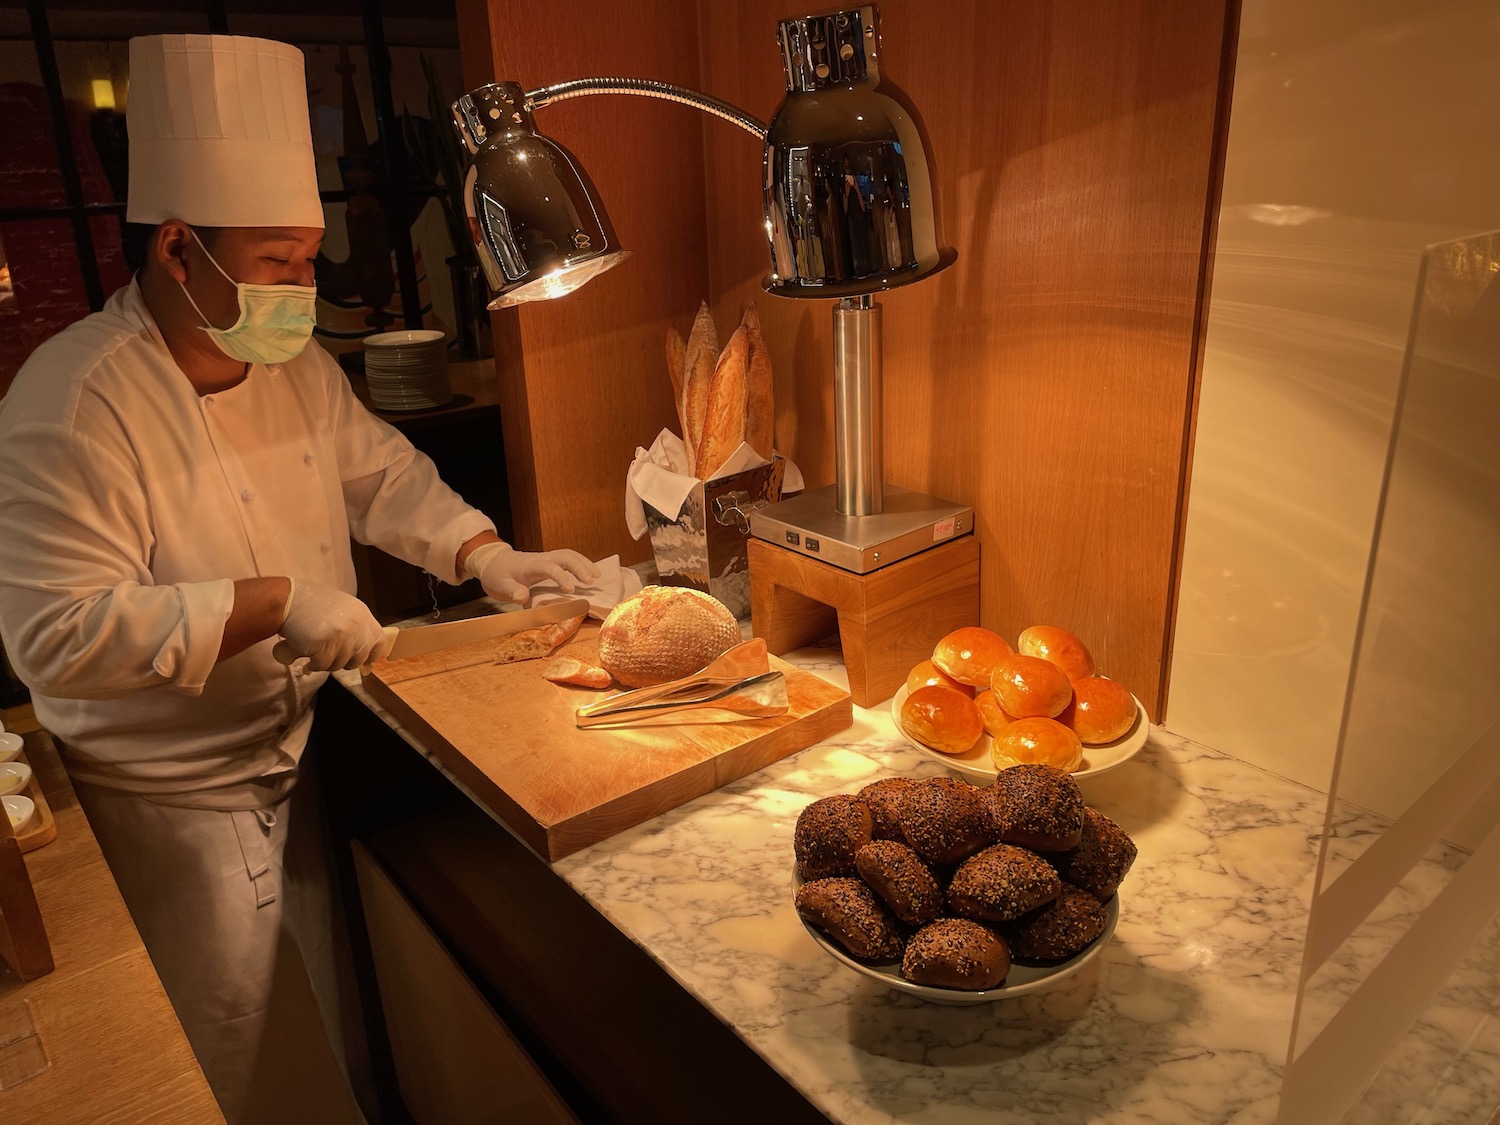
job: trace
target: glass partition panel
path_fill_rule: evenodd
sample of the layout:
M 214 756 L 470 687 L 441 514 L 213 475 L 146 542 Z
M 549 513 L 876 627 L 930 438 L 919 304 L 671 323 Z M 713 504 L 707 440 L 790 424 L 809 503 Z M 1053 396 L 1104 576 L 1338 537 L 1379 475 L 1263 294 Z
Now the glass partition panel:
M 1430 247 L 1424 255 L 1335 768 L 1279 1120 L 1287 1125 L 1395 1125 L 1406 1122 L 1489 1125 L 1500 1104 L 1500 646 L 1500 231 Z

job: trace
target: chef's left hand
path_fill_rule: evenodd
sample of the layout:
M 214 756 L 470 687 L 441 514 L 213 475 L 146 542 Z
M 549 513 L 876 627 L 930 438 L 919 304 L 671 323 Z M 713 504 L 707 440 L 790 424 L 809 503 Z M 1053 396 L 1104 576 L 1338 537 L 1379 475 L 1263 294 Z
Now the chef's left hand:
M 487 543 L 475 549 L 465 561 L 464 567 L 469 576 L 477 578 L 488 595 L 500 601 L 525 605 L 529 603 L 531 585 L 548 580 L 554 581 L 564 593 L 573 593 L 579 581 L 585 585 L 598 581 L 601 571 L 587 557 L 576 551 L 565 549 L 539 553 L 520 552 L 503 543 Z

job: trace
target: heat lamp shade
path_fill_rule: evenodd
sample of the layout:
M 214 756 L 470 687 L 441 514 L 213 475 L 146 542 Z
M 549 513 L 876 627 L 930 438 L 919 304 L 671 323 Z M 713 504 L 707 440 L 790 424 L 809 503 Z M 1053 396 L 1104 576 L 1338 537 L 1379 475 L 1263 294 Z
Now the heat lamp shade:
M 582 166 L 564 146 L 537 132 L 524 102 L 524 90 L 516 83 L 493 83 L 464 95 L 453 104 L 454 126 L 471 157 L 462 194 L 469 228 L 485 277 L 496 295 L 488 307 L 494 309 L 563 295 L 627 257 L 593 185 Z
M 903 92 L 880 76 L 878 22 L 874 5 L 845 11 L 782 21 L 778 29 L 788 92 L 769 125 L 763 162 L 765 218 L 772 265 L 763 285 L 768 292 L 781 296 L 829 298 L 868 294 L 922 280 L 957 260 L 955 251 L 945 246 L 941 234 L 930 145 L 919 115 Z

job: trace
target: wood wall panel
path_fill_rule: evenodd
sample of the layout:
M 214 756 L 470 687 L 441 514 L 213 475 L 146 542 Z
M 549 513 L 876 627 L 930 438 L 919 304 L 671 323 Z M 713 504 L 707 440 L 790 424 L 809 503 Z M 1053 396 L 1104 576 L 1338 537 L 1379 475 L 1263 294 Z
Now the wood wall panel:
M 1226 3 L 1219 0 L 1068 0 L 1007 3 L 889 0 L 881 4 L 885 71 L 918 106 L 931 133 L 946 237 L 959 252 L 959 262 L 933 280 L 885 296 L 885 479 L 974 505 L 983 554 L 982 621 L 1011 637 L 1037 621 L 1065 625 L 1088 640 L 1103 670 L 1130 686 L 1159 719 L 1164 705 L 1164 658 L 1175 591 L 1175 547 L 1195 379 L 1195 328 L 1208 219 L 1216 200 L 1215 120 L 1225 51 Z M 777 371 L 778 439 L 815 485 L 833 480 L 830 302 L 794 302 L 757 294 L 767 261 L 761 216 L 759 166 L 733 129 L 707 131 L 709 273 L 720 323 L 732 323 L 742 303 L 757 298 Z M 753 0 L 727 5 L 701 4 L 704 88 L 768 119 L 783 96 L 776 19 L 804 13 L 806 4 Z
M 496 347 L 517 544 L 528 549 L 571 547 L 597 557 L 619 551 L 627 562 L 650 557 L 649 542 L 631 542 L 623 520 L 624 475 L 637 445 L 648 445 L 663 426 L 676 425 L 664 355 L 667 325 L 687 322 L 708 293 L 702 116 L 691 109 L 641 98 L 602 96 L 572 100 L 538 111 L 537 127 L 572 151 L 589 173 L 622 241 L 634 256 L 568 297 L 496 315 Z M 460 37 L 488 34 L 495 76 L 533 88 L 564 79 L 598 75 L 647 76 L 696 88 L 700 85 L 696 5 L 690 0 L 578 0 L 565 4 L 522 4 L 488 0 L 459 0 Z M 466 78 L 488 80 L 491 74 L 474 74 L 473 50 L 465 52 Z

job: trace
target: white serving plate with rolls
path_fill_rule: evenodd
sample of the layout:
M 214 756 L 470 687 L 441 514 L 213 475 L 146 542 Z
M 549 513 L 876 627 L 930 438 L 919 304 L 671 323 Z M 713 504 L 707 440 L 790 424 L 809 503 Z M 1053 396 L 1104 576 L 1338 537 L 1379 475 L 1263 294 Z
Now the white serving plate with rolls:
M 977 743 L 963 754 L 952 755 L 933 750 L 910 736 L 902 726 L 900 718 L 902 706 L 910 694 L 908 686 L 902 685 L 891 700 L 891 716 L 898 733 L 904 741 L 926 756 L 970 780 L 983 784 L 993 781 L 998 771 L 993 760 L 991 735 L 982 733 Z M 1137 709 L 1135 722 L 1126 734 L 1109 743 L 1083 746 L 1082 766 L 1071 774 L 1075 780 L 1084 780 L 1099 776 L 1121 765 L 1137 754 L 1145 745 L 1149 731 L 1149 717 L 1140 700 L 1132 695 Z
M 1103 905 L 1106 917 L 1105 926 L 1099 937 L 1079 954 L 1058 964 L 1044 967 L 1012 965 L 1004 982 L 994 989 L 969 991 L 917 984 L 901 976 L 899 963 L 871 964 L 855 959 L 819 929 L 798 915 L 803 927 L 822 950 L 856 972 L 886 986 L 933 1003 L 949 1005 L 970 1005 L 1015 998 L 1049 989 L 1077 973 L 1097 957 L 1111 940 L 1119 918 L 1119 897 L 1116 893 Z M 793 869 L 793 898 L 803 882 Z

